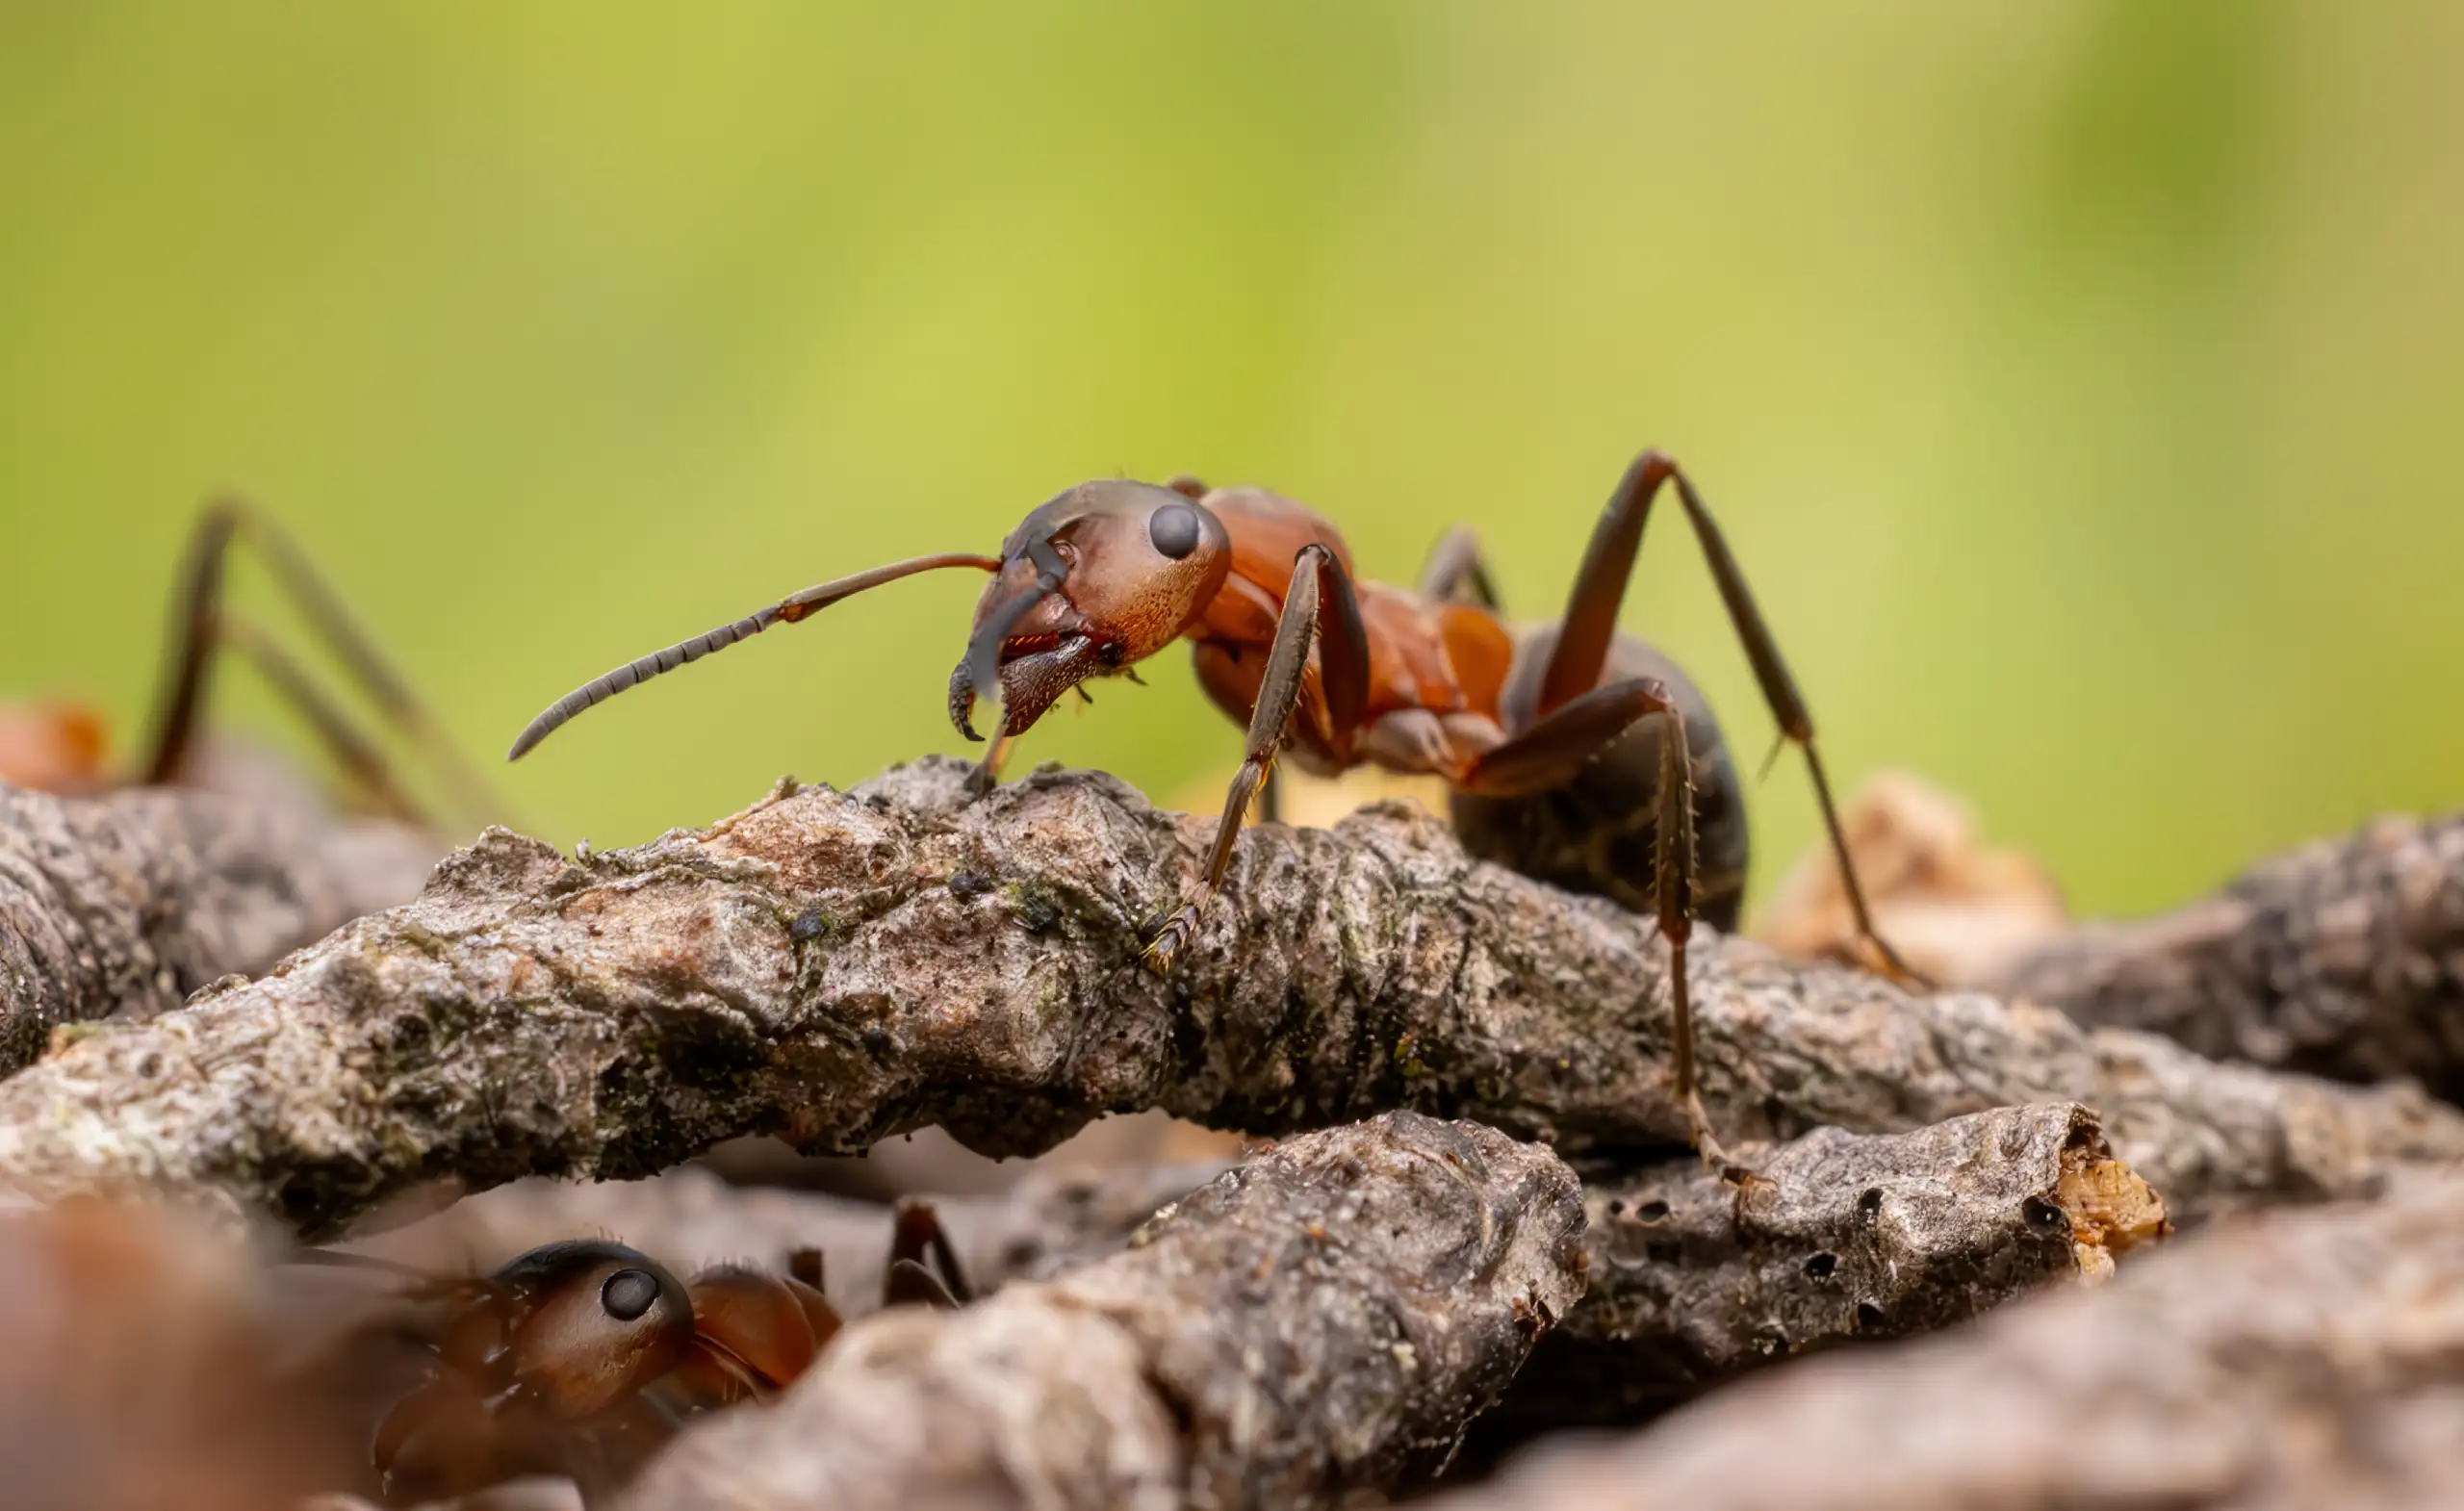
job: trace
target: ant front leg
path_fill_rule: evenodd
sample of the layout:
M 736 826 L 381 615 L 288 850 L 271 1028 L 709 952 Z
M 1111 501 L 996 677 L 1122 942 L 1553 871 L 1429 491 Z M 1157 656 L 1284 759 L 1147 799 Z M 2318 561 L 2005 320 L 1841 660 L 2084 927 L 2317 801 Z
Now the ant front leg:
M 1164 974 L 1194 932 L 1202 904 L 1220 884 L 1252 800 L 1270 773 L 1302 692 L 1313 641 L 1320 642 L 1320 683 L 1333 737 L 1347 743 L 1360 727 L 1368 696 L 1369 657 L 1366 630 L 1348 578 L 1332 551 L 1314 542 L 1299 549 L 1247 729 L 1244 761 L 1231 782 L 1200 886 L 1156 931 L 1142 957 L 1152 969 Z
M 1693 485 L 1672 457 L 1649 448 L 1629 467 L 1595 529 L 1571 592 L 1561 632 L 1545 674 L 1538 707 L 1543 715 L 1586 692 L 1602 673 L 1653 500 L 1663 483 L 1673 483 L 1784 743 L 1795 743 L 1805 755 L 1815 794 L 1860 935 L 1878 955 L 1889 976 L 1905 984 L 1930 986 L 1876 931 L 1840 826 L 1827 775 L 1816 747 L 1811 714 L 1746 582 L 1741 567 Z

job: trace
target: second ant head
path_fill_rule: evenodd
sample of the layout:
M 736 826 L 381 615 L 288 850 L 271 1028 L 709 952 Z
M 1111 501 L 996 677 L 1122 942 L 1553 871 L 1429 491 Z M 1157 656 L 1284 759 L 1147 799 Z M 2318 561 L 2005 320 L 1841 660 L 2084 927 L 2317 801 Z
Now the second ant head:
M 1232 546 L 1222 523 L 1199 502 L 1168 487 L 1109 478 L 1081 484 L 1039 505 L 1004 542 L 1000 570 L 978 602 L 966 653 L 952 676 L 949 704 L 953 725 L 968 738 L 978 739 L 969 720 L 975 700 L 997 678 L 1004 711 L 1000 734 L 1014 735 L 1028 729 L 1062 695 L 1088 679 L 1122 671 L 1171 644 L 1203 613 L 1229 575 Z
M 669 1270 L 640 1252 L 608 1241 L 555 1242 L 525 1253 L 500 1270 L 486 1288 L 497 1303 L 472 1310 L 446 1347 L 450 1362 L 478 1373 L 498 1370 L 555 1417 L 576 1421 L 599 1414 L 681 1364 L 694 1345 L 694 1308 L 685 1288 Z

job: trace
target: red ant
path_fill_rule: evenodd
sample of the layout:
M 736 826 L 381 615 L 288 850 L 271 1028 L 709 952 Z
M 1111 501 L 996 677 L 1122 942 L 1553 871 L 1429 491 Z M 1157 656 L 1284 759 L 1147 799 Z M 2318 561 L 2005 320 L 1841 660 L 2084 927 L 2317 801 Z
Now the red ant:
M 1354 579 L 1348 551 L 1333 525 L 1304 505 L 1262 490 L 1096 479 L 1066 490 L 1032 511 L 993 556 L 952 553 L 914 558 L 808 588 L 733 623 L 629 663 L 560 699 L 525 730 L 509 753 L 516 759 L 587 706 L 781 623 L 795 623 L 855 593 L 926 570 L 962 566 L 992 574 L 948 692 L 951 721 L 968 739 L 978 696 L 997 698 L 1002 711 L 977 777 L 979 791 L 996 780 L 1011 744 L 1064 694 L 1091 678 L 1122 675 L 1179 638 L 1194 640 L 1200 685 L 1248 733 L 1198 888 L 1154 931 L 1145 959 L 1163 971 L 1194 933 L 1202 903 L 1220 883 L 1247 813 L 1285 745 L 1304 769 L 1329 776 L 1362 763 L 1446 780 L 1454 826 L 1471 854 L 1655 916 L 1671 948 L 1675 1087 L 1699 1147 L 1710 1152 L 1697 1089 L 1685 955 L 1693 916 L 1731 931 L 1740 909 L 1749 849 L 1741 784 L 1707 702 L 1673 662 L 1616 624 L 1654 498 L 1672 482 L 1784 742 L 1802 748 L 1860 934 L 1896 978 L 1920 981 L 1876 933 L 1850 860 L 1807 707 L 1721 531 L 1678 463 L 1655 448 L 1630 464 L 1598 523 L 1560 621 L 1517 633 L 1504 623 L 1474 535 L 1458 528 L 1440 541 L 1415 591 Z
M 457 806 L 473 816 L 502 813 L 502 806 L 442 731 L 441 726 L 361 629 L 297 547 L 264 513 L 236 499 L 220 499 L 209 504 L 196 525 L 175 600 L 169 654 L 144 756 L 132 770 L 116 774 L 108 767 L 106 721 L 88 705 L 58 702 L 0 706 L 0 782 L 64 795 L 92 796 L 120 787 L 183 784 L 194 779 L 198 729 L 218 654 L 231 650 L 248 660 L 299 714 L 346 775 L 364 807 L 420 829 L 437 830 L 393 777 L 382 755 L 261 625 L 224 606 L 227 559 L 242 541 L 253 547 L 273 579 L 394 728 L 418 744 L 452 788 Z
M 767 1401 L 799 1378 L 840 1330 L 842 1320 L 824 1293 L 820 1251 L 797 1250 L 784 1276 L 736 1263 L 713 1266 L 683 1281 L 654 1259 L 617 1242 L 565 1241 L 528 1250 L 475 1281 L 420 1277 L 411 1294 L 452 1306 L 436 1343 L 432 1377 L 391 1408 L 374 1431 L 370 1457 L 388 1499 L 412 1502 L 463 1495 L 528 1473 L 572 1478 L 590 1501 L 624 1482 L 691 1415 L 746 1400 Z M 973 1298 L 954 1251 L 930 1206 L 907 1201 L 897 1211 L 883 1304 L 956 1307 Z M 383 1265 L 363 1256 L 316 1253 L 317 1262 Z

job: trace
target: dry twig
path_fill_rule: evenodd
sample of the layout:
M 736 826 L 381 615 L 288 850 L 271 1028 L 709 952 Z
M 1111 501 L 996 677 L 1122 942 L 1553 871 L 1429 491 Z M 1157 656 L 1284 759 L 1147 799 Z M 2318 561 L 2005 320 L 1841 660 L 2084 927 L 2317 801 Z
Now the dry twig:
M 688 1165 L 644 1181 L 582 1184 L 521 1181 L 457 1203 L 439 1215 L 358 1245 L 398 1261 L 449 1271 L 483 1271 L 534 1245 L 587 1235 L 610 1235 L 659 1258 L 681 1274 L 712 1263 L 744 1261 L 776 1268 L 790 1250 L 808 1247 L 823 1250 L 831 1300 L 843 1316 L 860 1316 L 878 1306 L 892 1229 L 892 1208 L 880 1203 L 808 1192 L 732 1185 L 706 1169 Z M 1013 1280 L 1042 1277 L 1115 1252 L 1158 1210 L 1221 1173 L 1227 1162 L 1083 1171 L 1039 1169 L 1001 1194 L 930 1197 L 968 1278 L 986 1289 Z
M 115 1014 L 142 1018 L 176 1008 L 190 993 L 229 973 L 263 971 L 291 951 L 365 913 L 416 896 L 438 856 L 430 840 L 396 825 L 342 819 L 306 802 L 261 801 L 186 788 L 136 788 L 92 798 L 64 798 L 0 785 L 0 1074 L 39 1057 L 55 1028 Z
M 1476 1433 L 1477 1458 L 1554 1426 L 1640 1420 L 1740 1372 L 1844 1342 L 1894 1337 L 1952 1324 L 2044 1284 L 2104 1278 L 2114 1253 L 2152 1235 L 2163 1223 L 2162 1202 L 2108 1149 L 2093 1114 L 2071 1103 L 1998 1109 L 1900 1135 L 1857 1136 L 1827 1128 L 1777 1148 L 1748 1150 L 1763 1180 L 1739 1188 L 1685 1160 L 1591 1185 L 1586 1193 L 1589 1287 Z M 486 1193 L 376 1243 L 392 1257 L 449 1268 L 482 1268 L 534 1244 L 581 1234 L 609 1233 L 684 1268 L 730 1259 L 770 1263 L 798 1245 L 825 1250 L 834 1300 L 851 1317 L 877 1306 L 890 1225 L 889 1210 L 874 1203 L 731 1185 L 690 1166 L 645 1182 L 566 1186 L 526 1181 Z M 933 1198 L 968 1273 L 983 1287 L 1049 1276 L 1112 1254 L 1154 1211 L 1220 1171 L 1220 1165 L 1036 1171 L 1006 1195 Z
M 1496 1398 L 1540 1332 L 1580 1293 L 1582 1210 L 1573 1173 L 1547 1151 L 1477 1126 L 1400 1114 L 1296 1138 L 1202 1188 L 1156 1217 L 1124 1253 L 1051 1281 L 1018 1284 L 962 1313 L 893 1310 L 852 1326 L 777 1408 L 733 1414 L 694 1431 L 654 1464 L 626 1503 L 634 1506 L 1040 1508 L 1303 1508 L 1332 1504 L 1347 1492 L 1407 1485 L 1441 1467 L 1470 1419 Z
M 2191 1511 L 2331 1506 L 2436 1511 L 2454 1506 L 2464 1471 L 2464 1173 L 2409 1178 L 2384 1201 L 2269 1214 L 2224 1223 L 2131 1267 L 2112 1287 L 2014 1306 L 1964 1333 L 1822 1360 L 1748 1383 L 1626 1442 L 1603 1448 L 1540 1450 L 1496 1484 L 1431 1503 L 1454 1511 L 1547 1506 L 1571 1511 L 1678 1506 L 1693 1511 L 2043 1511 L 2085 1506 L 2157 1506 Z
M 1468 859 L 1442 827 L 1415 809 L 1373 809 L 1330 832 L 1269 829 L 1246 835 L 1207 929 L 1168 982 L 1139 967 L 1140 926 L 1180 895 L 1202 842 L 1203 822 L 1156 811 L 1113 778 L 1044 772 L 969 803 L 961 762 L 934 758 L 852 792 L 788 791 L 709 830 L 577 860 L 500 831 L 445 862 L 419 901 L 354 923 L 262 980 L 202 997 L 186 1012 L 90 1037 L 0 1086 L 0 1177 L 45 1193 L 137 1182 L 209 1189 L 321 1238 L 403 1190 L 449 1175 L 476 1190 L 526 1174 L 645 1175 L 743 1132 L 772 1131 L 808 1151 L 847 1151 L 937 1121 L 985 1153 L 1035 1153 L 1106 1112 L 1159 1108 L 1210 1125 L 1264 1133 L 1338 1123 L 1394 1107 L 1476 1116 L 1578 1155 L 1623 1156 L 1675 1148 L 1687 1122 L 1667 1092 L 1664 950 L 1647 920 Z M 2362 1090 L 2203 1060 L 2153 1035 L 2084 1030 L 2060 1013 L 1958 993 L 1917 998 L 1853 971 L 1791 966 L 1758 946 L 1698 935 L 1705 1096 L 1723 1141 L 1792 1138 L 1819 1125 L 1897 1131 L 2004 1104 L 2076 1100 L 2097 1107 L 2120 1153 L 2175 1204 L 2360 1191 L 2404 1158 L 2464 1156 L 2464 1116 L 2407 1088 Z
M 1891 1338 L 1952 1326 L 2029 1291 L 2065 1281 L 2097 1283 L 2113 1273 L 2113 1255 L 2162 1233 L 2164 1204 L 2108 1147 L 2093 1114 L 2074 1104 L 2045 1104 L 1975 1114 L 1904 1134 L 1863 1137 L 1827 1128 L 1774 1149 L 1747 1151 L 1763 1179 L 1738 1190 L 1696 1165 L 1673 1162 L 1586 1190 L 1590 1291 L 1537 1350 L 1502 1409 L 1480 1425 L 1483 1449 L 1568 1426 L 1640 1421 L 1747 1370 L 1851 1341 Z
M 2253 867 L 2219 893 L 2166 915 L 2141 922 L 2086 926 L 1992 972 L 1986 985 L 2007 997 L 2057 1004 L 2084 1021 L 2162 1032 L 2205 1054 L 2352 1081 L 2416 1077 L 2448 1101 L 2464 1101 L 2464 812 L 2431 820 L 2385 818 L 2344 839 L 2317 843 Z

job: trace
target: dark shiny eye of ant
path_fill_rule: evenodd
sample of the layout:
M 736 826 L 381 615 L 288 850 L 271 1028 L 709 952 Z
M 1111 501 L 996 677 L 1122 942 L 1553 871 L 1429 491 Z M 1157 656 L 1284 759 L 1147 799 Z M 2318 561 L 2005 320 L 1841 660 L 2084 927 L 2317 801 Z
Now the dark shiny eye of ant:
M 1168 558 L 1177 560 L 1187 557 L 1198 545 L 1201 535 L 1201 525 L 1195 510 L 1187 504 L 1163 505 L 1150 516 L 1149 531 L 1151 544 L 1158 552 Z
M 610 1317 L 627 1321 L 637 1319 L 646 1313 L 658 1296 L 660 1288 L 656 1278 L 644 1270 L 628 1268 L 611 1274 L 603 1285 L 600 1295 L 603 1308 Z

